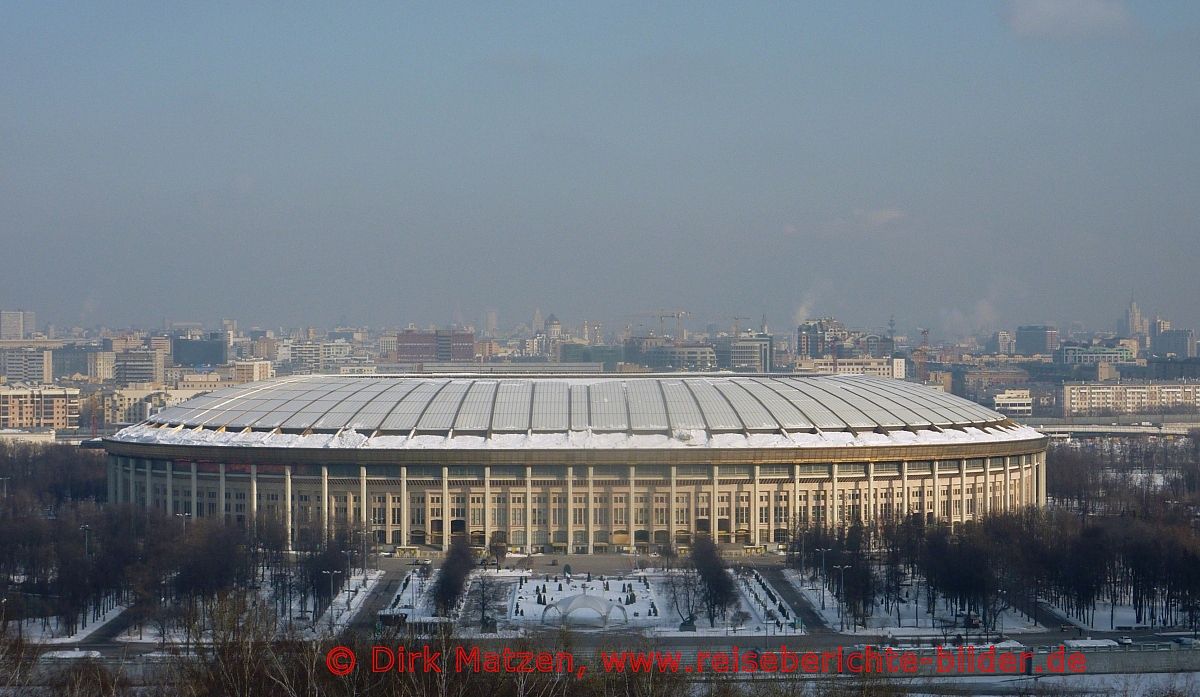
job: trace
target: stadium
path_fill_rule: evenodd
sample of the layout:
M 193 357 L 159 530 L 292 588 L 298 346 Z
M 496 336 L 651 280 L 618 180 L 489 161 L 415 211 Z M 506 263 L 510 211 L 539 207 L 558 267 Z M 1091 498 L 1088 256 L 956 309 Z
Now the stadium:
M 909 382 L 863 376 L 699 375 L 605 375 L 590 376 L 484 376 L 448 375 L 294 376 L 222 389 L 171 407 L 107 438 L 109 500 L 197 518 L 220 517 L 238 526 L 266 518 L 282 520 L 289 544 L 342 527 L 368 530 L 381 547 L 406 555 L 443 547 L 461 535 L 477 546 L 503 544 L 515 552 L 601 553 L 687 547 L 696 534 L 752 550 L 775 549 L 799 525 L 837 526 L 859 521 L 870 524 L 917 513 L 949 524 L 967 521 L 989 512 L 1045 504 L 1045 436 L 972 402 Z

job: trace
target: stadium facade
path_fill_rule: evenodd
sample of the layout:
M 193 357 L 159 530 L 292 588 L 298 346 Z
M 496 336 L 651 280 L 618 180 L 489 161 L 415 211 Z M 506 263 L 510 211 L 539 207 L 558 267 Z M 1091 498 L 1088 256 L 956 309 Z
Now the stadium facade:
M 200 518 L 219 517 L 242 526 L 267 517 L 283 520 L 289 542 L 344 526 L 371 531 L 374 541 L 408 554 L 423 546 L 443 547 L 460 535 L 477 545 L 505 543 L 511 550 L 584 553 L 687 546 L 697 533 L 754 547 L 783 543 L 798 524 L 836 526 L 856 521 L 872 523 L 918 513 L 933 521 L 964 522 L 989 512 L 1045 503 L 1045 436 L 974 403 L 905 381 L 859 376 L 798 377 L 730 375 L 609 376 L 296 376 L 227 388 L 184 402 L 107 438 L 109 500 Z

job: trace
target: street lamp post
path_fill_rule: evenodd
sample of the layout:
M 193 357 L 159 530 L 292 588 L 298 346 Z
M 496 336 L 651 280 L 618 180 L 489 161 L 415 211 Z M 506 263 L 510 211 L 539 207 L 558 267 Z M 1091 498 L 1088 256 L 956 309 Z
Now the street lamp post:
M 329 576 L 330 584 L 330 601 L 328 606 L 330 629 L 332 634 L 334 626 L 334 577 L 337 575 L 341 575 L 343 572 L 339 570 L 323 570 L 322 573 Z
M 850 566 L 845 564 L 835 565 L 832 568 L 839 571 L 839 592 L 838 596 L 839 604 L 839 616 L 841 631 L 845 632 L 844 609 L 845 605 L 844 590 L 844 571 Z
M 825 553 L 832 550 L 826 547 L 827 548 L 816 548 L 815 551 L 819 552 L 821 556 L 820 588 L 821 594 L 821 608 L 822 610 L 826 609 L 825 598 L 825 592 L 824 594 L 826 580 L 825 559 Z

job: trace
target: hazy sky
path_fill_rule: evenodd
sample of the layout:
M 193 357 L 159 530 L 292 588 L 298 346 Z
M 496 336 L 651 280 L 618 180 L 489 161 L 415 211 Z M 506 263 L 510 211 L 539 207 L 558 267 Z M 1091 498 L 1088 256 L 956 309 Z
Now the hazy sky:
M 502 326 L 528 320 L 536 306 L 573 324 L 586 317 L 624 323 L 627 314 L 681 306 L 702 322 L 765 314 L 776 329 L 808 314 L 835 314 L 855 325 L 933 326 L 944 332 L 1072 319 L 1110 327 L 1133 291 L 1144 309 L 1200 327 L 1200 3 L 1088 1 L 793 3 L 596 3 L 366 4 L 49 3 L 0 4 L 0 307 L 35 309 L 43 322 L 122 325 L 236 317 L 245 325 L 443 323 L 497 309 Z

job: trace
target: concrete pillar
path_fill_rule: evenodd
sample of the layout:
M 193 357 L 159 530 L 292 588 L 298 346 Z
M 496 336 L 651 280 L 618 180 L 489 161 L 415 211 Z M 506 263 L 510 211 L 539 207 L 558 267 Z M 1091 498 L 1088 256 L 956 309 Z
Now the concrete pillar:
M 484 540 L 485 548 L 490 549 L 492 530 L 491 525 L 492 499 L 490 466 L 484 466 L 484 506 L 483 510 L 484 524 Z
M 199 513 L 197 470 L 197 465 L 194 461 L 190 463 L 190 487 L 191 499 L 190 514 L 194 521 L 198 517 Z
M 793 519 L 790 524 L 795 527 L 800 519 L 799 513 L 800 509 L 800 466 L 797 464 L 793 466 L 793 486 L 791 510 L 793 511 Z M 807 515 L 805 520 L 808 520 Z
M 360 509 L 360 523 L 364 531 L 370 530 L 371 521 L 369 513 L 371 504 L 368 498 L 367 475 L 367 467 L 360 465 L 359 472 L 359 496 L 361 504 Z
M 226 523 L 225 503 L 225 499 L 227 491 L 226 484 L 225 464 L 220 462 L 219 467 L 218 492 L 218 502 L 217 506 L 219 519 L 222 523 Z
M 961 499 L 960 504 L 960 510 L 959 523 L 965 523 L 967 516 L 967 503 L 968 499 L 967 492 L 967 488 L 966 471 L 967 463 L 966 459 L 961 459 L 960 462 L 959 482 Z
M 676 546 L 676 529 L 677 523 L 676 519 L 677 475 L 677 467 L 671 464 L 669 472 L 670 479 L 669 484 L 669 498 L 667 512 L 669 544 L 672 549 Z
M 694 543 L 696 527 L 698 502 L 698 495 L 700 492 L 697 487 L 693 485 L 689 489 L 688 493 L 689 499 L 689 511 L 690 515 L 689 522 L 689 546 Z
M 290 465 L 286 465 L 284 471 L 285 478 L 284 505 L 285 529 L 285 552 L 292 552 L 293 526 L 292 485 L 292 469 Z
M 1020 488 L 1019 496 L 1016 504 L 1021 507 L 1028 505 L 1027 467 L 1023 459 L 1018 459 L 1018 469 Z
M 712 467 L 712 478 L 710 500 L 710 514 L 709 519 L 711 540 L 715 543 L 719 543 L 719 497 L 718 493 L 719 483 L 719 467 L 715 463 Z
M 532 553 L 533 549 L 532 530 L 533 532 L 532 517 L 532 467 L 527 465 L 525 469 L 525 525 L 526 553 Z
M 990 457 L 985 457 L 983 461 L 983 506 L 981 512 L 977 507 L 977 514 L 981 516 L 989 515 L 991 511 L 991 490 L 990 481 L 991 477 L 990 468 Z
M 574 469 L 571 465 L 566 467 L 566 520 L 564 521 L 566 534 L 566 550 L 568 554 L 573 552 L 574 548 L 573 532 L 574 530 L 573 515 L 575 506 L 574 501 Z
M 449 466 L 443 466 L 441 474 L 442 508 L 442 547 L 443 551 L 448 551 L 451 541 L 451 504 L 449 490 Z
M 838 464 L 834 461 L 830 466 L 831 499 L 827 506 L 828 510 L 831 527 L 837 527 L 840 521 L 840 505 L 838 475 Z
M 120 503 L 116 496 L 119 489 L 119 482 L 118 478 L 119 466 L 118 461 L 115 456 L 109 456 L 106 461 L 106 482 L 107 486 L 106 497 L 106 502 L 110 504 L 115 504 Z
M 868 524 L 873 524 L 877 521 L 876 490 L 874 484 L 874 473 L 875 463 L 872 461 L 868 461 L 866 466 L 867 470 L 867 504 L 865 508 L 866 519 Z
M 594 507 L 594 474 L 592 466 L 587 466 L 587 497 L 586 512 L 587 534 L 587 551 L 589 555 L 594 553 L 595 512 Z
M 628 476 L 627 512 L 629 539 L 629 551 L 635 551 L 635 529 L 634 514 L 635 508 L 634 504 L 635 488 L 635 479 L 636 475 L 634 466 L 630 464 Z
M 908 461 L 901 461 L 901 509 L 900 511 L 902 518 L 906 518 L 910 512 L 908 478 Z
M 174 515 L 173 496 L 173 460 L 166 461 L 165 486 L 165 505 L 166 515 L 169 517 Z
M 752 502 L 749 508 L 750 524 L 750 535 L 752 544 L 756 545 L 761 544 L 761 534 L 759 518 L 760 513 L 759 508 L 761 506 L 760 497 L 760 490 L 759 467 L 753 464 L 753 476 L 751 486 L 751 496 Z
M 322 539 L 328 539 L 330 527 L 330 503 L 328 465 L 321 465 L 321 504 L 320 502 L 321 511 Z
M 1038 482 L 1038 492 L 1037 499 L 1035 503 L 1039 506 L 1044 507 L 1047 502 L 1046 483 L 1047 485 L 1046 458 L 1046 452 L 1033 455 L 1034 460 L 1037 464 Z
M 257 464 L 251 464 L 250 469 L 249 513 L 250 530 L 257 530 L 257 507 L 258 489 Z
M 127 458 L 129 464 L 128 467 L 129 472 L 128 487 L 129 503 L 136 506 L 136 460 L 132 458 Z
M 931 476 L 933 483 L 933 501 L 934 517 L 936 521 L 941 518 L 939 474 L 938 469 L 938 462 L 935 458 L 931 463 Z
M 153 460 L 147 459 L 146 462 L 145 484 L 144 488 L 145 498 L 145 508 L 148 513 L 153 507 L 152 478 L 152 472 Z
M 407 489 L 407 467 L 402 464 L 401 469 L 400 491 L 401 505 L 400 531 L 401 543 L 404 547 L 410 544 L 409 531 L 409 524 L 411 503 Z
M 1010 502 L 1011 478 L 1011 461 L 1010 456 L 1004 456 L 1003 478 L 1002 495 L 1001 510 L 1007 512 L 1013 509 Z

